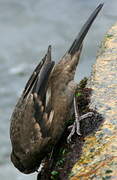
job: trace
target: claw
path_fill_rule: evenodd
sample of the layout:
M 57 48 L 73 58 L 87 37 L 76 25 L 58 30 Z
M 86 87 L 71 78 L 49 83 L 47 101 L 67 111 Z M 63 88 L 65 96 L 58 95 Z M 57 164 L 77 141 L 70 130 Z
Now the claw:
M 79 114 L 78 107 L 76 103 L 76 99 L 74 96 L 74 104 L 75 118 L 75 123 L 74 121 L 73 125 L 72 125 L 67 128 L 72 130 L 71 131 L 67 139 L 67 143 L 70 143 L 71 141 L 72 136 L 75 134 L 75 131 L 78 136 L 81 136 L 80 129 L 80 121 L 84 119 L 92 117 L 94 114 L 94 112 L 89 112 L 81 116 Z
M 80 118 L 77 105 L 76 104 L 76 99 L 74 95 L 74 105 L 75 117 L 75 121 L 72 127 L 72 129 L 67 139 L 67 142 L 70 143 L 71 141 L 72 136 L 76 133 L 74 132 L 78 133 L 76 134 L 80 136 L 81 135 L 80 130 L 80 125 L 79 121 L 80 123 Z
M 92 117 L 94 114 L 94 112 L 89 112 L 85 114 L 80 117 L 80 121 L 87 118 Z
M 71 139 L 75 132 L 75 121 L 73 125 L 72 124 L 72 129 L 68 137 L 67 138 L 67 143 L 70 143 L 71 141 Z

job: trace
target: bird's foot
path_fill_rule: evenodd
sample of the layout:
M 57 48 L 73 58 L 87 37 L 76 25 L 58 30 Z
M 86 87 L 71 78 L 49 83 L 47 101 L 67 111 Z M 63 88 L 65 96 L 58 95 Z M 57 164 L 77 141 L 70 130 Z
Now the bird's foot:
M 37 180 L 39 180 L 41 176 L 41 173 L 44 168 L 45 164 L 45 162 L 43 162 L 43 159 L 39 167 L 36 171 L 38 173 L 37 178 Z
M 91 117 L 95 114 L 93 112 L 89 112 L 81 116 L 79 114 L 78 110 L 78 106 L 76 104 L 76 99 L 74 96 L 74 104 L 75 118 L 75 123 L 74 121 L 73 125 L 72 125 L 67 128 L 71 129 L 71 131 L 67 139 L 67 142 L 70 143 L 71 141 L 72 136 L 76 133 L 78 136 L 81 136 L 80 129 L 80 121 L 87 118 Z
M 71 131 L 68 137 L 67 138 L 67 142 L 70 143 L 71 141 L 72 136 L 76 133 L 74 132 L 78 133 L 76 134 L 80 136 L 81 135 L 79 127 L 77 130 L 77 126 L 79 126 L 79 122 L 77 123 L 76 124 L 76 120 L 73 125 L 72 125 L 67 128 L 71 129 Z

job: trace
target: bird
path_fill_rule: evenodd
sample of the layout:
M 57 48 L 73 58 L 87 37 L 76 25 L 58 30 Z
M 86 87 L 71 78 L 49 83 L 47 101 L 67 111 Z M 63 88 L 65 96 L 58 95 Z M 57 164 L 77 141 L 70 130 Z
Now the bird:
M 83 41 L 93 22 L 103 6 L 103 4 L 99 4 L 99 6 L 95 9 L 86 22 L 68 50 L 65 54 L 56 65 L 52 60 L 51 53 L 51 47 L 49 44 L 48 48 L 47 53 L 34 70 L 25 87 L 15 107 L 11 117 L 10 132 L 10 136 L 12 149 L 11 156 L 11 160 L 15 167 L 21 172 L 25 174 L 33 173 L 37 171 L 42 161 L 47 154 L 52 151 L 52 148 L 56 145 L 63 133 L 67 125 L 66 125 L 71 116 L 71 110 L 74 104 L 75 107 L 76 119 L 77 120 L 75 124 L 77 127 L 72 129 L 69 140 L 73 134 L 73 129 L 77 129 L 77 134 L 80 134 L 79 127 L 75 97 L 76 87 L 77 89 L 77 84 L 74 80 L 75 73 L 80 57 L 83 45 Z

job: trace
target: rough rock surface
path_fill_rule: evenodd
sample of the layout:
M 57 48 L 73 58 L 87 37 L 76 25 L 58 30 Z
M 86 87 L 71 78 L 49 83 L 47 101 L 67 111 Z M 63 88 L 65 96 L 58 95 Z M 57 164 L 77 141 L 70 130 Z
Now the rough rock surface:
M 71 180 L 91 180 L 89 179 L 98 180 L 105 180 L 109 179 L 116 180 L 117 178 L 117 23 L 109 30 L 104 39 L 97 58 L 96 63 L 93 68 L 93 71 L 87 87 L 92 89 L 92 92 L 90 106 L 91 109 L 96 109 L 97 112 L 102 115 L 104 119 L 102 124 L 99 126 L 98 130 L 89 135 L 84 138 L 85 142 L 82 148 L 82 152 L 80 158 L 74 166 L 72 170 L 71 174 L 69 178 Z

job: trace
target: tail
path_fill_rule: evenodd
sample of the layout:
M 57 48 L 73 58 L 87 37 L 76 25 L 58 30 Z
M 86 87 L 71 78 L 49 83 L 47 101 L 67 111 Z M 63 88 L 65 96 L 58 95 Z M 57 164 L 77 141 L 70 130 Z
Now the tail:
M 103 6 L 103 4 L 100 4 L 94 11 L 90 16 L 88 20 L 86 22 L 77 36 L 73 43 L 68 51 L 69 54 L 74 55 L 75 53 L 76 52 L 81 48 L 83 41 L 93 22 Z

